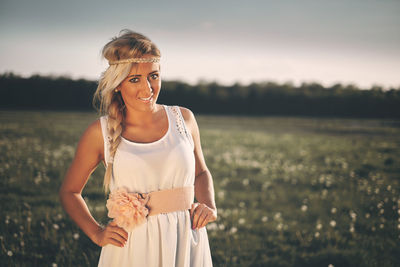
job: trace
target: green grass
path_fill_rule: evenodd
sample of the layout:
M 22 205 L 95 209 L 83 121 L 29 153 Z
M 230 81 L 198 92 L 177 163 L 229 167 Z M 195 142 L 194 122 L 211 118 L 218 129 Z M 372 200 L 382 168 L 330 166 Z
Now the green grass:
M 400 199 L 399 195 L 400 153 L 400 122 L 390 120 L 301 118 L 287 117 L 257 117 L 196 116 L 201 132 L 202 144 L 207 164 L 213 176 L 219 217 L 217 221 L 207 225 L 214 266 L 329 266 L 400 266 Z M 58 189 L 74 154 L 75 148 L 81 134 L 96 115 L 92 113 L 64 112 L 30 112 L 0 111 L 0 195 L 1 207 L 0 215 L 1 243 L 0 266 L 70 266 L 96 266 L 101 248 L 91 242 L 62 209 L 58 199 Z M 105 203 L 106 198 L 101 190 L 104 168 L 101 164 L 93 174 L 82 193 L 94 217 L 101 223 L 107 223 Z

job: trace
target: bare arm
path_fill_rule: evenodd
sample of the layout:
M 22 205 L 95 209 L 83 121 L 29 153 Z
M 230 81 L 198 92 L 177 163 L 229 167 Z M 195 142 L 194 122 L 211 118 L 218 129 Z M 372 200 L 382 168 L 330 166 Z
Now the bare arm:
M 195 196 L 199 203 L 194 203 L 192 207 L 191 212 L 193 223 L 193 228 L 200 228 L 204 226 L 208 223 L 216 220 L 217 216 L 217 211 L 214 194 L 214 189 L 212 176 L 206 165 L 206 164 L 202 150 L 201 145 L 199 129 L 193 113 L 189 109 L 181 108 L 181 111 L 187 126 L 192 135 L 194 143 L 195 169 Z
M 100 121 L 96 120 L 84 132 L 78 144 L 74 159 L 67 172 L 63 182 L 59 190 L 59 196 L 63 207 L 72 219 L 92 241 L 100 246 L 105 245 L 105 241 L 99 238 L 103 238 L 103 236 L 98 235 L 104 231 L 104 229 L 92 216 L 81 194 L 83 189 L 92 173 L 104 157 L 104 148 L 103 137 L 101 131 Z M 118 240 L 119 236 L 114 236 L 114 239 Z M 125 232 L 119 235 L 125 235 Z

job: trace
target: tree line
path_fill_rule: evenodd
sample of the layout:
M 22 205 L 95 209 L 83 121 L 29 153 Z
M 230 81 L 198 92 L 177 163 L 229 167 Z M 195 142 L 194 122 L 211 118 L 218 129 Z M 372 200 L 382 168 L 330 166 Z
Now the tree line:
M 180 81 L 163 81 L 158 102 L 169 105 L 180 105 L 190 108 L 193 112 L 203 114 L 259 115 L 321 116 L 342 117 L 395 118 L 400 118 L 400 87 L 386 90 L 378 86 L 363 90 L 353 85 L 343 85 L 339 83 L 329 87 L 325 87 L 317 83 L 304 83 L 298 86 L 288 83 L 279 84 L 274 82 L 265 82 L 253 83 L 245 86 L 238 83 L 230 86 L 224 86 L 214 82 L 200 82 L 194 86 Z M 57 77 L 34 75 L 26 78 L 10 73 L 2 73 L 0 77 L 0 103 L 1 109 L 24 109 L 93 111 L 92 98 L 97 86 L 97 82 L 83 79 L 74 80 L 67 77 Z

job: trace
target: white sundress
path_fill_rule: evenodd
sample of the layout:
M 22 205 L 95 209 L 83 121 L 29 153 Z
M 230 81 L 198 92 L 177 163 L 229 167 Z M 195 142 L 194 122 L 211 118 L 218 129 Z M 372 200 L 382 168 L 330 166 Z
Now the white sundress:
M 155 191 L 194 185 L 195 171 L 194 145 L 191 134 L 187 132 L 185 123 L 181 113 L 179 107 L 162 105 L 166 112 L 169 126 L 166 134 L 159 140 L 149 143 L 135 143 L 122 137 L 114 157 L 113 175 L 110 184 L 110 191 L 122 186 L 128 188 L 129 192 L 147 193 Z M 101 248 L 98 267 L 150 267 L 154 266 L 175 267 L 207 267 L 212 266 L 212 261 L 207 232 L 205 227 L 194 230 L 191 227 L 190 211 L 188 210 L 148 216 L 146 222 L 138 226 L 128 233 L 128 238 L 124 247 L 120 247 L 109 244 Z M 100 121 L 104 139 L 105 159 L 106 163 L 109 156 L 109 147 L 106 121 L 108 116 L 101 116 Z

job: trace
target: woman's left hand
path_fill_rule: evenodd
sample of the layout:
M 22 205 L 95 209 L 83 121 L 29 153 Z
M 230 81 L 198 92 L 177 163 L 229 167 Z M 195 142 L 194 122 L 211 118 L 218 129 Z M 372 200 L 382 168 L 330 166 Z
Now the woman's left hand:
M 205 226 L 210 222 L 215 221 L 217 218 L 217 211 L 208 207 L 208 206 L 203 203 L 201 203 L 195 202 L 197 203 L 193 203 L 190 212 L 192 223 L 192 229 L 200 228 Z

